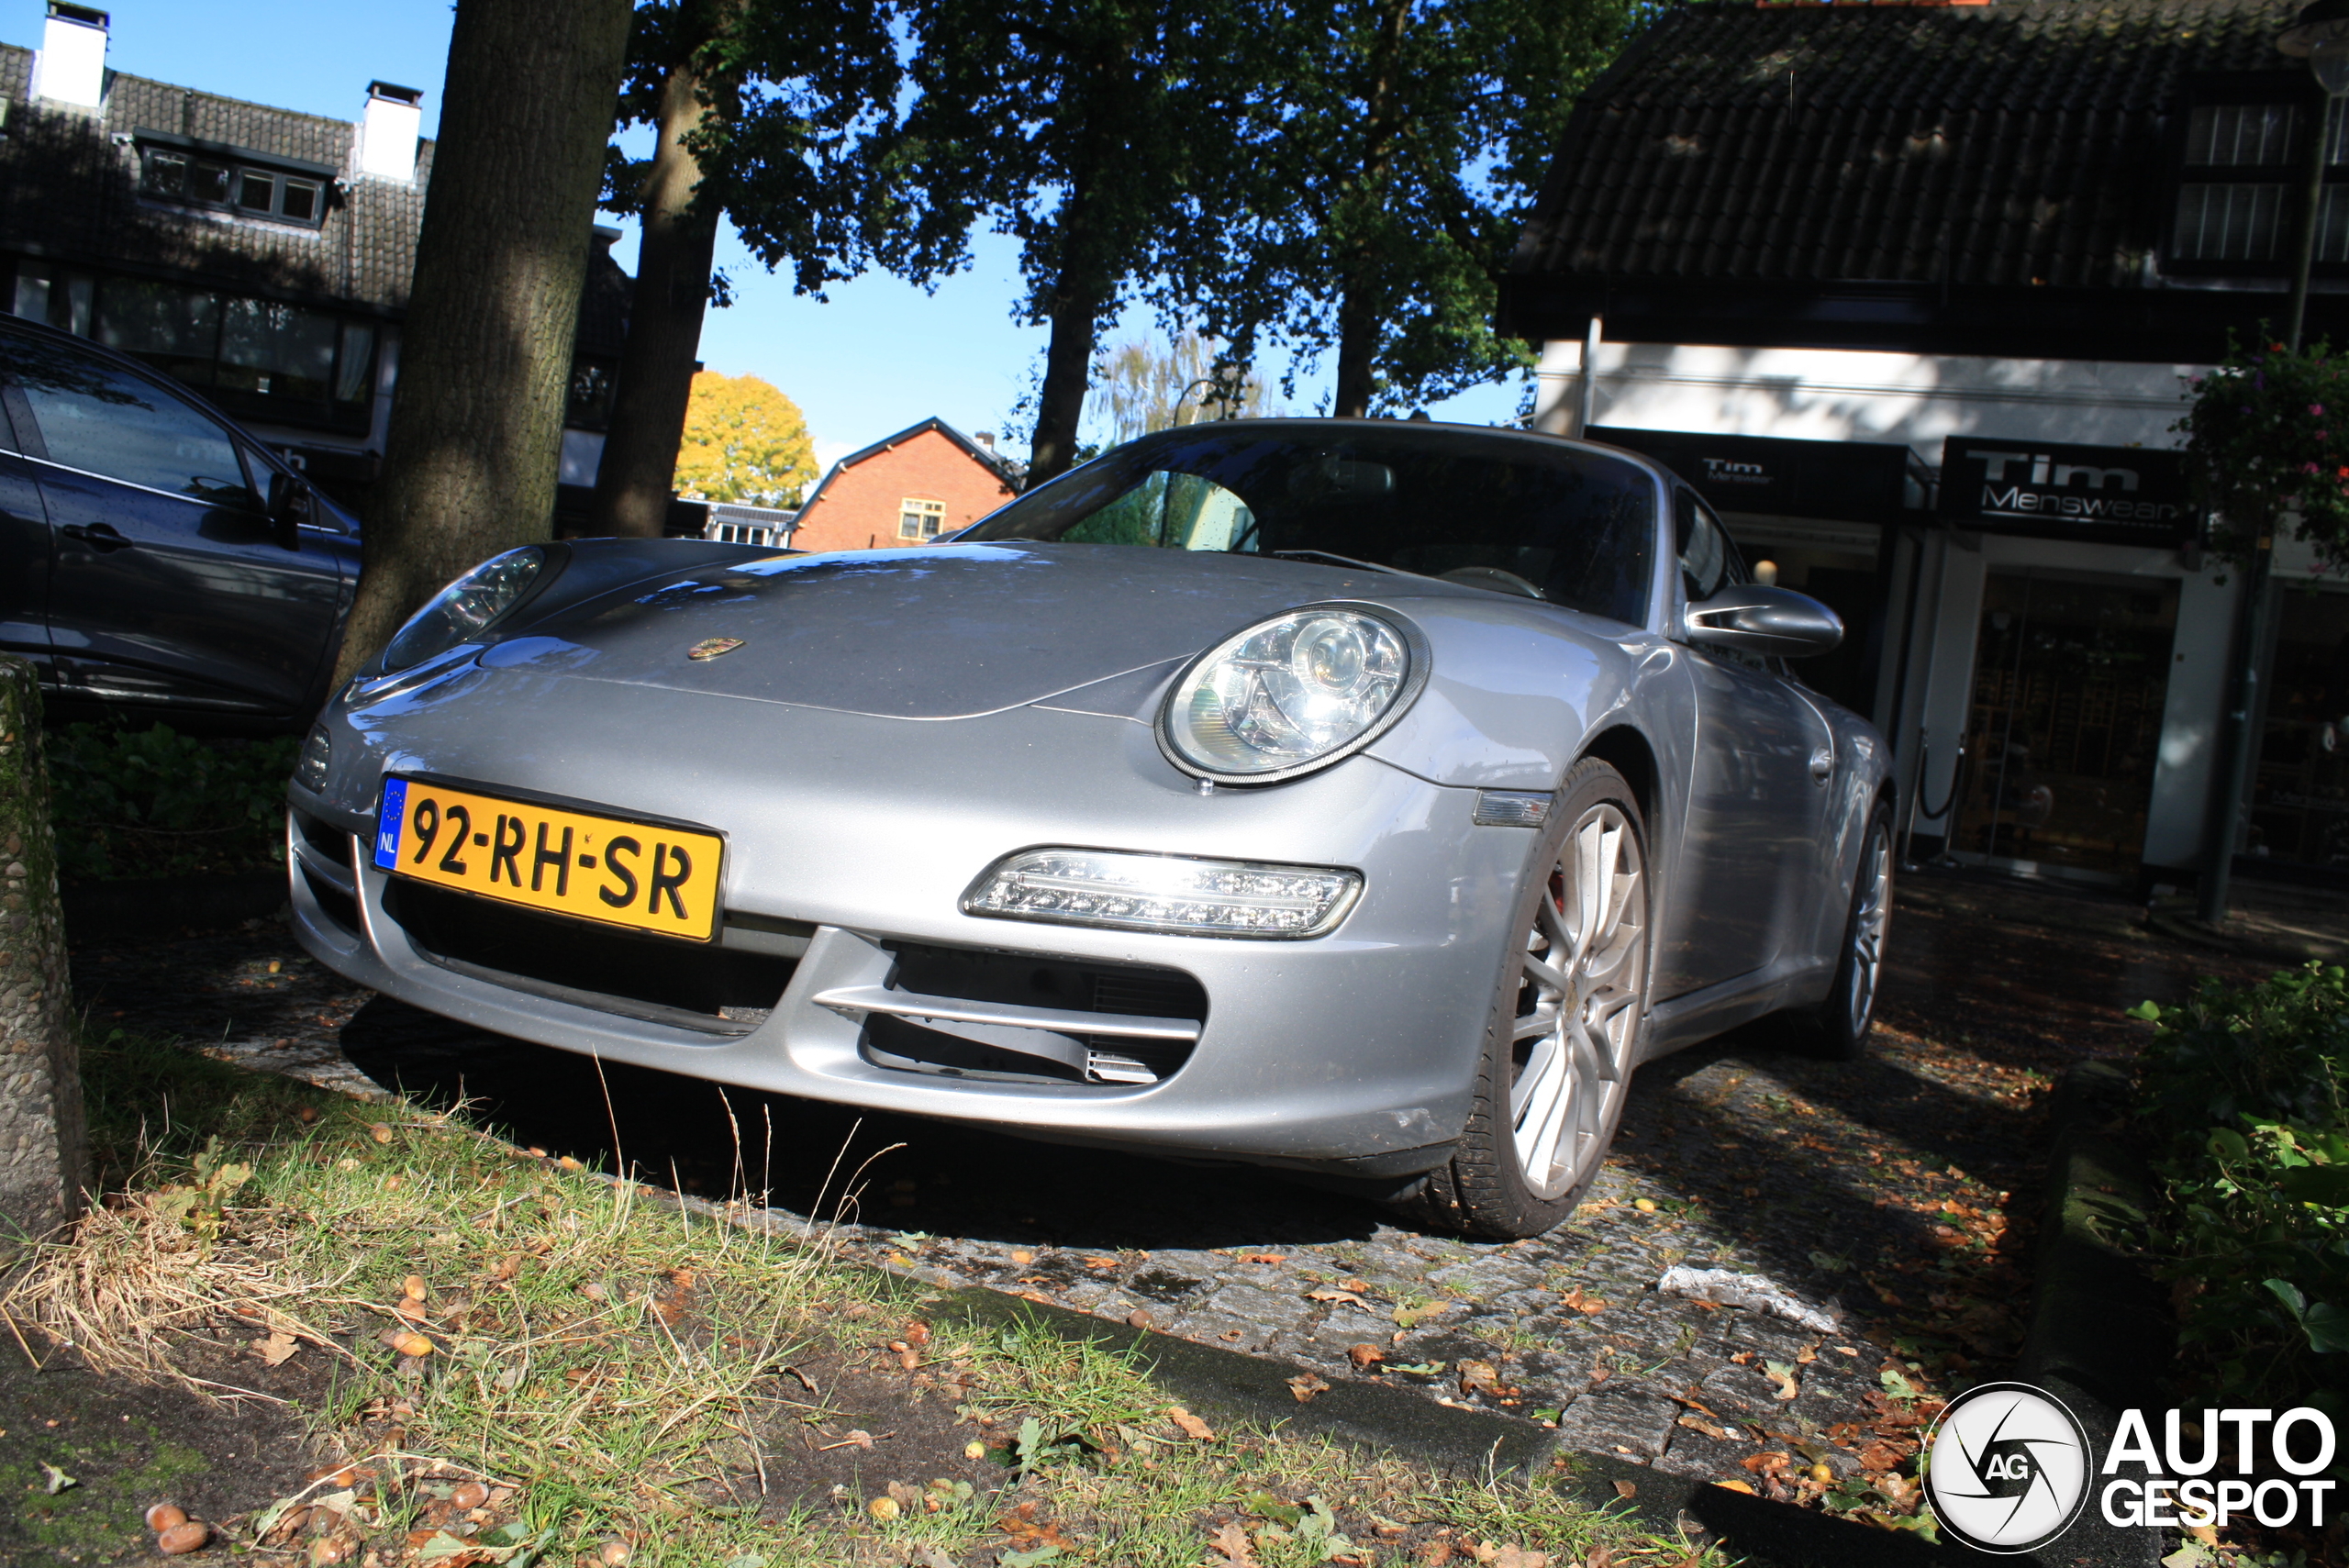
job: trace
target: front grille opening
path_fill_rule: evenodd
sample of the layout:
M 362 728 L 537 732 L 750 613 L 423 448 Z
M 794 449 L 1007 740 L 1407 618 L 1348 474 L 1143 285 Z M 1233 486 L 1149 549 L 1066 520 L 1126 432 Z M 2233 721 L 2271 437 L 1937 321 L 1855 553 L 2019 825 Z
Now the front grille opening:
M 993 1025 L 928 1024 L 876 1013 L 867 1018 L 863 1045 L 867 1061 L 898 1070 L 998 1082 L 1136 1087 L 1164 1080 L 1181 1069 L 1195 1048 L 1190 1040 L 1044 1031 Z M 889 986 L 895 991 L 981 1004 L 990 1003 L 1118 1016 L 1181 1018 L 1205 1023 L 1208 997 L 1197 980 L 1180 972 L 1148 967 L 1077 962 L 1030 955 L 890 942 L 896 962 Z
M 355 936 L 361 931 L 361 919 L 354 899 L 327 881 L 306 864 L 300 869 L 306 884 L 324 915 L 336 925 Z
M 351 835 L 336 827 L 297 808 L 292 808 L 292 815 L 301 837 L 310 847 L 329 858 L 339 866 L 349 866 L 351 856 Z
M 643 1019 L 723 1035 L 747 1034 L 772 1012 L 796 967 L 797 960 L 636 936 L 411 883 L 394 881 L 385 888 L 384 910 L 426 954 L 448 967 L 532 993 Z

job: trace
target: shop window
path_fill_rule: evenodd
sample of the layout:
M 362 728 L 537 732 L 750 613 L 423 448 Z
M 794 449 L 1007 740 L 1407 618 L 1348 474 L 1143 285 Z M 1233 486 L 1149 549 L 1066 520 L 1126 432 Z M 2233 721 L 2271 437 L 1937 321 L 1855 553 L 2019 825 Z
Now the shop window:
M 2253 862 L 2284 874 L 2329 871 L 2334 879 L 2349 869 L 2349 593 L 2292 587 L 2278 594 L 2276 633 L 2260 750 L 2254 775 L 2247 841 L 2239 847 Z
M 1948 847 L 1962 859 L 2032 866 L 2044 873 L 2120 880 L 2133 876 L 2143 850 L 2175 640 L 2178 591 L 2176 582 L 2107 582 L 1992 571 L 1985 583 L 1956 826 Z
M 935 539 L 942 529 L 945 509 L 943 502 L 908 498 L 901 503 L 899 539 L 912 540 L 924 540 Z

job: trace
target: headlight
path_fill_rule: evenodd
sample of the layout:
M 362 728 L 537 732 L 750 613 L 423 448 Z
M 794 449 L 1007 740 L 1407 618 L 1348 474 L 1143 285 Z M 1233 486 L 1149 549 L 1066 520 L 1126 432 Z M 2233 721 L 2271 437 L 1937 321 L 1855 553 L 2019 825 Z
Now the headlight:
M 965 914 L 1173 934 L 1280 939 L 1310 938 L 1331 930 L 1351 908 L 1362 886 L 1362 875 L 1353 870 L 1056 848 L 1024 851 L 1007 857 L 983 874 L 961 901 Z
M 331 757 L 331 736 L 324 724 L 317 724 L 308 733 L 298 755 L 294 773 L 295 780 L 313 793 L 322 793 L 328 778 Z
M 1248 628 L 1199 658 L 1175 681 L 1159 719 L 1161 747 L 1177 766 L 1197 776 L 1237 783 L 1269 783 L 1287 779 L 1339 759 L 1371 740 L 1400 717 L 1428 678 L 1429 656 L 1424 638 L 1407 620 L 1352 605 L 1310 606 Z
M 547 552 L 538 546 L 528 546 L 506 552 L 482 563 L 444 587 L 395 634 L 385 649 L 383 663 L 385 673 L 401 671 L 474 639 L 515 606 L 547 568 Z

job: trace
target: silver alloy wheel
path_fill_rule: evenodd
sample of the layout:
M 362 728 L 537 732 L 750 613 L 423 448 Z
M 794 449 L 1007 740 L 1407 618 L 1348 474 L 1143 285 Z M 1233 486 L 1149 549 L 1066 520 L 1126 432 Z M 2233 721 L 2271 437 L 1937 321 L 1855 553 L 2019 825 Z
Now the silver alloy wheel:
M 1526 940 L 1512 1051 L 1514 1068 L 1509 1105 L 1514 1149 L 1525 1186 L 1536 1199 L 1553 1200 L 1583 1184 L 1605 1153 L 1630 1074 L 1645 986 L 1647 895 L 1639 838 L 1617 806 L 1603 802 L 1587 811 L 1568 834 Z
M 1853 915 L 1848 960 L 1851 974 L 1846 996 L 1848 1030 L 1855 1038 L 1865 1033 L 1870 1023 L 1890 913 L 1891 847 L 1888 832 L 1873 830 L 1860 871 L 1860 890 Z

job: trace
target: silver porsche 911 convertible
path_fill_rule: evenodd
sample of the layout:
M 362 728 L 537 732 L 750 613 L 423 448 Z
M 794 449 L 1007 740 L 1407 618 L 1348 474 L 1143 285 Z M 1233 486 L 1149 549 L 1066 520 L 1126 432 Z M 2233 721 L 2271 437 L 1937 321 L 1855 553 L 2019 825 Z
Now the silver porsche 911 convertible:
M 1638 1063 L 1775 1010 L 1794 1012 L 1827 1051 L 1855 1053 L 1869 1025 L 1891 893 L 1887 749 L 1865 722 L 1805 688 L 1780 662 L 1833 648 L 1842 628 L 1816 601 L 1749 580 L 1718 519 L 1673 474 L 1630 452 L 1530 433 L 1388 421 L 1264 420 L 1185 427 L 1123 445 L 933 546 L 794 555 L 698 541 L 583 541 L 512 550 L 451 584 L 335 699 L 308 740 L 289 799 L 291 897 L 304 946 L 342 974 L 417 1006 L 502 1034 L 680 1073 L 1061 1140 L 1286 1168 L 1351 1184 L 1466 1233 L 1515 1238 L 1558 1224 L 1597 1174 Z

